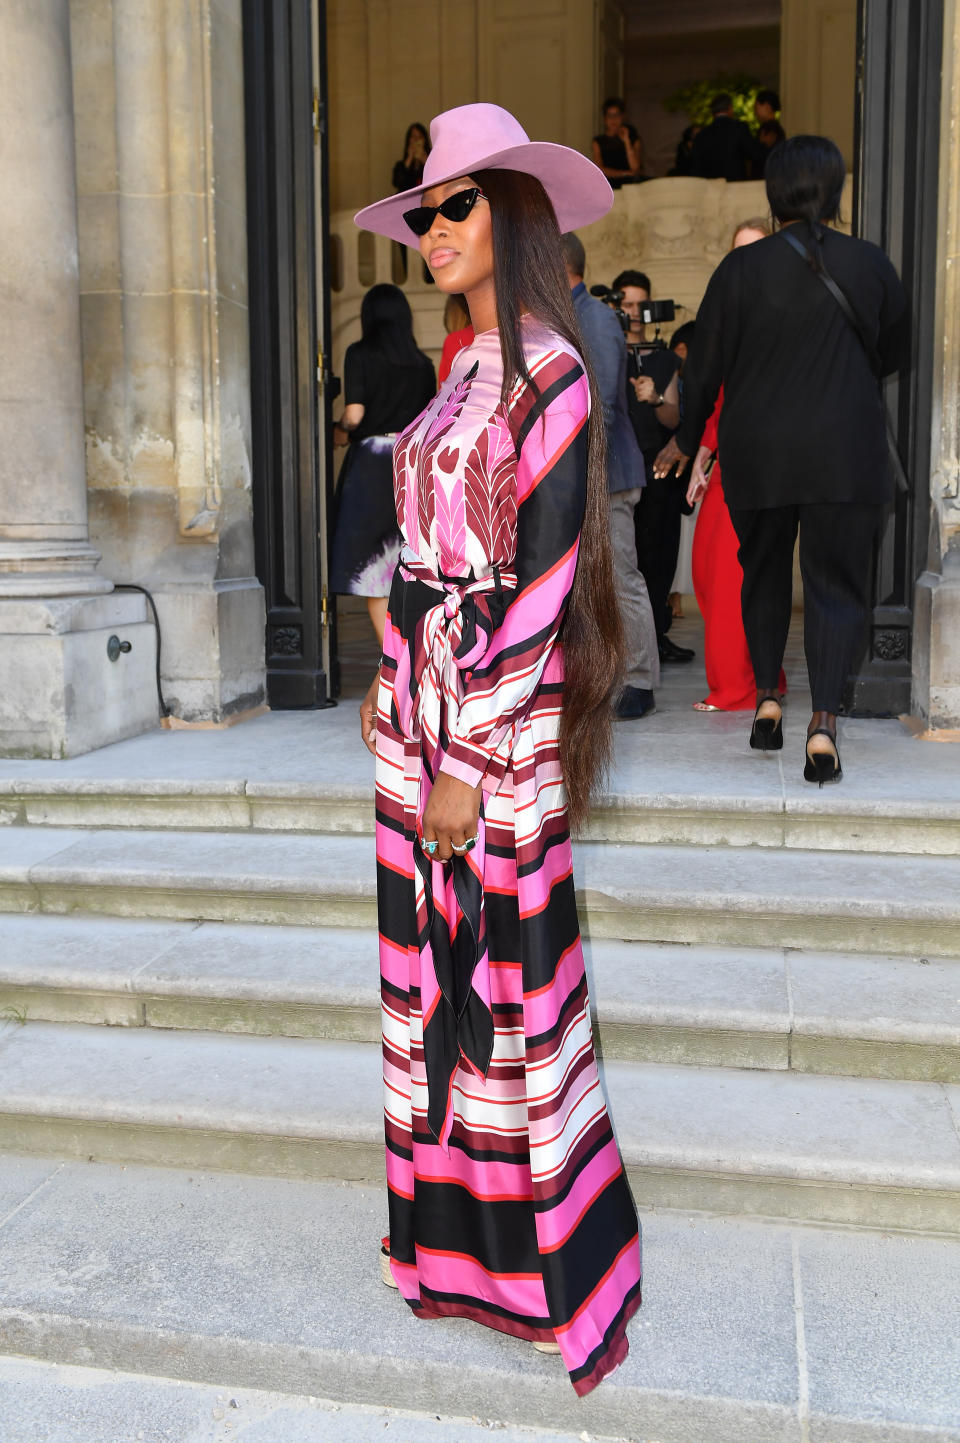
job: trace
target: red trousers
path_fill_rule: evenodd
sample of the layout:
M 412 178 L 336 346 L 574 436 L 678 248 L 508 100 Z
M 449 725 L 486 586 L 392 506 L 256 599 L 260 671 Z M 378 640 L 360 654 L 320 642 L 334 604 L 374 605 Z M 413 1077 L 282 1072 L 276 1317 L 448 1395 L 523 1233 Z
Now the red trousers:
M 720 469 L 717 463 L 712 471 L 708 488 L 701 502 L 694 535 L 692 561 L 694 592 L 704 620 L 705 634 L 705 665 L 709 692 L 704 700 L 710 705 L 726 711 L 753 711 L 756 703 L 754 674 L 745 636 L 741 610 L 742 569 L 738 560 L 738 541 L 722 491 Z M 780 691 L 786 693 L 786 677 L 781 669 Z

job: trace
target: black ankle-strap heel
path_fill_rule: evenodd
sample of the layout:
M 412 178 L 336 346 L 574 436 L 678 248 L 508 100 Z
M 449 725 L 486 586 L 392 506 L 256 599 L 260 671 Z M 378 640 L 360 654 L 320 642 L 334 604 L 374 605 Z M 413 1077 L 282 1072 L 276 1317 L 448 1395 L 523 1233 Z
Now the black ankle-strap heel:
M 762 699 L 758 706 L 753 721 L 749 743 L 751 748 L 765 752 L 780 750 L 783 746 L 782 714 L 776 718 L 759 716 L 760 707 L 770 702 L 780 705 L 774 697 Z
M 820 727 L 809 734 L 805 748 L 804 780 L 817 784 L 822 788 L 825 783 L 836 783 L 840 781 L 843 774 L 835 735 L 828 728 Z M 833 743 L 834 752 L 809 752 L 809 740 L 816 735 L 826 735 Z

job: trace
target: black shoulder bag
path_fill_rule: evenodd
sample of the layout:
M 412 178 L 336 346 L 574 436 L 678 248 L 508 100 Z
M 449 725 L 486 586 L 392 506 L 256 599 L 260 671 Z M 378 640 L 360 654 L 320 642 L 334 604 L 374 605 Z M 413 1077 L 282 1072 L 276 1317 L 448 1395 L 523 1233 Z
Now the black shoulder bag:
M 880 358 L 865 330 L 860 318 L 843 290 L 825 268 L 819 271 L 813 269 L 810 251 L 793 232 L 792 228 L 786 228 L 780 232 L 793 249 L 810 264 L 813 272 L 833 297 L 859 340 L 879 385 L 882 379 Z M 910 490 L 909 482 L 892 428 L 889 415 L 884 407 L 888 444 L 895 481 L 899 490 L 908 494 Z

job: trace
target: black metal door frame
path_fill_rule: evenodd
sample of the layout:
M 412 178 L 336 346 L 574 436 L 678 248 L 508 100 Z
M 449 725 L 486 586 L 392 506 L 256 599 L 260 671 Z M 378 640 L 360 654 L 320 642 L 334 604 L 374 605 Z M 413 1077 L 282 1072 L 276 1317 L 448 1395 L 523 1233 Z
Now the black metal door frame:
M 874 604 L 867 650 L 848 690 L 848 709 L 859 715 L 896 715 L 910 711 L 913 598 L 916 581 L 926 565 L 930 509 L 931 413 L 936 352 L 935 311 L 943 25 L 943 0 L 859 0 L 854 233 L 879 245 L 888 254 L 901 275 L 911 303 L 912 348 L 910 372 L 887 383 L 886 402 L 911 488 L 909 494 L 898 494 L 887 517 L 877 555 L 874 585 Z
M 325 231 L 326 194 L 315 196 L 315 145 L 326 146 L 325 5 L 319 0 L 320 72 L 315 106 L 313 0 L 243 0 L 243 18 L 252 428 L 254 537 L 257 573 L 266 594 L 267 699 L 273 709 L 314 708 L 332 704 L 332 683 L 323 662 L 323 628 L 328 616 L 322 591 L 320 486 L 331 471 L 321 465 L 321 448 L 331 429 L 322 423 L 323 407 L 329 408 L 329 385 L 318 386 L 318 357 L 329 354 L 319 327 L 329 328 L 329 299 L 317 304 L 316 237 L 318 224 Z M 325 152 L 321 157 L 321 178 L 326 175 Z

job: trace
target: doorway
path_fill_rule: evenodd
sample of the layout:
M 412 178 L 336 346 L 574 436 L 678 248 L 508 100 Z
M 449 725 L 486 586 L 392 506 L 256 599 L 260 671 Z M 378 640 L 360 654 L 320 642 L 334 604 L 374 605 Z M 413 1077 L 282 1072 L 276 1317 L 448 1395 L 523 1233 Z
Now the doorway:
M 267 597 L 267 698 L 274 709 L 333 705 L 340 684 L 335 605 L 327 590 L 327 532 L 332 498 L 330 328 L 328 265 L 326 10 L 324 0 L 243 0 L 256 564 Z M 854 232 L 884 247 L 903 277 L 913 310 L 913 365 L 908 376 L 886 390 L 891 423 L 911 486 L 892 507 L 877 555 L 873 613 L 865 655 L 848 688 L 848 709 L 862 715 L 895 715 L 910 709 L 913 586 L 926 564 L 929 518 L 930 415 L 935 351 L 934 314 L 943 0 L 860 0 L 857 9 Z M 359 636 L 366 618 L 343 619 Z
M 335 703 L 336 616 L 327 587 L 327 535 L 331 496 L 330 412 L 335 384 L 329 368 L 330 321 L 326 247 L 328 207 L 326 37 L 324 0 L 243 0 L 243 17 L 253 458 L 254 537 L 257 574 L 265 591 L 267 698 L 272 709 L 319 708 Z

